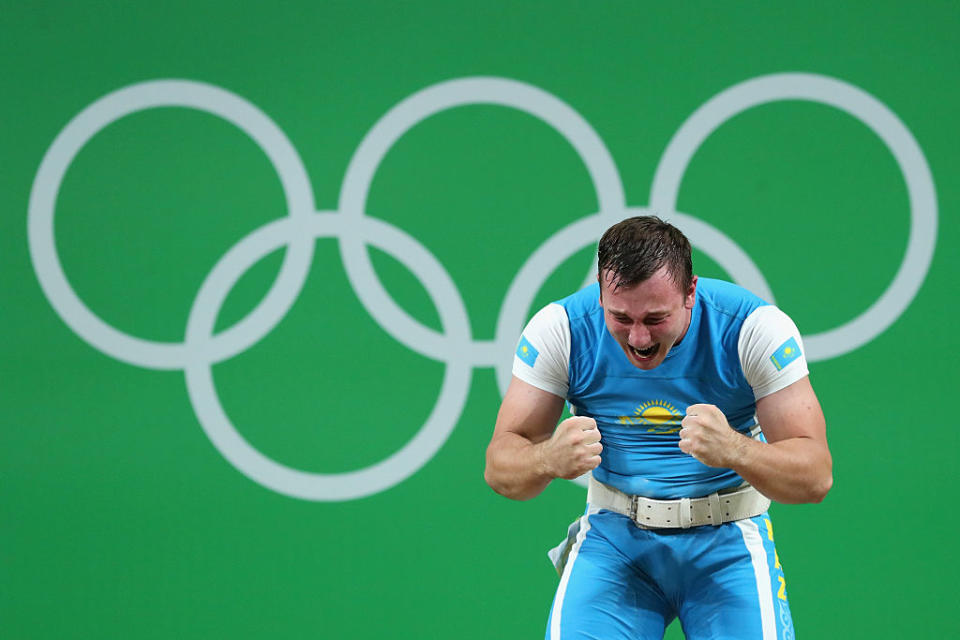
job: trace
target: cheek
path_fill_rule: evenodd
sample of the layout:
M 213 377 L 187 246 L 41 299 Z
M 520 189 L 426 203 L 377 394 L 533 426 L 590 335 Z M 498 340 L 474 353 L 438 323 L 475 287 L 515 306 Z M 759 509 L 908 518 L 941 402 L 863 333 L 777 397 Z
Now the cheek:
M 657 325 L 650 327 L 650 333 L 653 339 L 658 342 L 672 342 L 679 334 L 676 326 Z
M 610 319 L 606 322 L 608 330 L 612 333 L 617 334 L 622 334 L 626 332 L 629 328 L 629 327 L 612 319 Z
M 622 341 L 626 339 L 626 335 L 628 334 L 628 331 L 625 331 L 623 327 L 616 323 L 611 322 L 607 322 L 606 325 L 608 333 L 612 336 L 618 341 Z

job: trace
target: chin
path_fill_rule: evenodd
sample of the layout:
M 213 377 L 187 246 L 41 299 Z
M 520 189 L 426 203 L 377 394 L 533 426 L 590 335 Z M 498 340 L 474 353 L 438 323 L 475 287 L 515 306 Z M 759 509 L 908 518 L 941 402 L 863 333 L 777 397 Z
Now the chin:
M 642 370 L 651 370 L 657 367 L 662 363 L 663 359 L 661 358 L 655 358 L 648 361 L 644 362 L 633 361 L 634 366 Z

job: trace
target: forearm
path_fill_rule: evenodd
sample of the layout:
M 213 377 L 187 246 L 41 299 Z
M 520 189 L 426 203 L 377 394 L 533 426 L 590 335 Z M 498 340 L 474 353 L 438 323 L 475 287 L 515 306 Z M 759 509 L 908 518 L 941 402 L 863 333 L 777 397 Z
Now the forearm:
M 822 501 L 832 485 L 832 461 L 828 448 L 814 439 L 801 437 L 791 438 L 772 443 L 766 443 L 741 436 L 737 444 L 730 467 L 745 480 L 770 499 L 782 503 L 809 503 Z
M 544 460 L 543 449 L 547 441 L 535 442 L 515 433 L 505 432 L 493 439 L 487 449 L 486 456 L 485 480 L 490 487 L 499 494 L 515 500 L 528 500 L 540 494 L 554 477 L 547 470 Z

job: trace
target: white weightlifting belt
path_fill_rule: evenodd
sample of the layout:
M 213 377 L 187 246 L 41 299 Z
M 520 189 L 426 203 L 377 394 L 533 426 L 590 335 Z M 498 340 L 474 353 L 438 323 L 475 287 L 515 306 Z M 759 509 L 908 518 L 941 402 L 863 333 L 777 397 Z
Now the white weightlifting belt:
M 718 526 L 724 523 L 748 518 L 763 514 L 769 507 L 771 501 L 754 488 L 748 485 L 697 498 L 685 498 L 670 500 L 659 500 L 626 494 L 615 488 L 595 480 L 592 475 L 589 479 L 587 502 L 594 508 L 612 510 L 628 516 L 640 528 L 687 528 L 706 525 Z

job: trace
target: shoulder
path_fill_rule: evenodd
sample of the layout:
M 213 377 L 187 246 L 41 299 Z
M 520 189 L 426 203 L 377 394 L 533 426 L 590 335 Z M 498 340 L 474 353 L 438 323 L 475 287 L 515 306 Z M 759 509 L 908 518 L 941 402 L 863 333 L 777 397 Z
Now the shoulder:
M 566 395 L 568 388 L 568 363 L 570 351 L 571 335 L 566 309 L 560 304 L 550 303 L 538 311 L 531 319 L 523 330 L 515 354 L 512 372 L 514 376 L 527 383 L 540 389 L 562 397 Z
M 738 350 L 743 370 L 758 399 L 771 394 L 806 376 L 809 372 L 800 333 L 792 319 L 775 305 L 764 305 L 755 309 L 743 322 L 738 341 Z
M 726 281 L 709 278 L 698 278 L 697 285 L 697 298 L 707 312 L 716 315 L 724 316 L 742 321 L 758 308 L 770 304 L 743 287 Z
M 598 283 L 594 283 L 554 303 L 564 308 L 570 322 L 578 321 L 593 316 L 602 309 L 599 302 L 600 290 Z
M 593 353 L 606 331 L 602 306 L 600 304 L 600 288 L 598 283 L 594 283 L 569 296 L 554 303 L 563 307 L 567 315 L 570 337 L 570 352 L 571 360 L 576 361 Z

